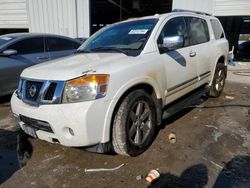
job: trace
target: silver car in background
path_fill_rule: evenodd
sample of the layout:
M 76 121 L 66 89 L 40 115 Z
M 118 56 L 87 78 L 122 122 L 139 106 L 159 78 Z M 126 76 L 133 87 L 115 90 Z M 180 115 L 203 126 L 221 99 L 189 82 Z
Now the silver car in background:
M 0 36 L 0 97 L 6 95 L 10 94 L 17 88 L 19 77 L 23 69 L 36 64 L 61 57 L 73 54 L 76 50 L 81 44 L 81 41 L 77 40 L 67 37 L 57 35 L 47 34 L 23 33 L 19 33 L 17 34 L 12 34 L 4 35 Z

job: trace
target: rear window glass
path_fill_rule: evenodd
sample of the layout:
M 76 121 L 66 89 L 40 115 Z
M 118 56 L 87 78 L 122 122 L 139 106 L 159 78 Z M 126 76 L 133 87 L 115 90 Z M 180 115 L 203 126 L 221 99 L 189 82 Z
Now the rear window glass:
M 222 27 L 218 20 L 211 20 L 211 23 L 213 30 L 216 41 L 218 39 L 224 38 L 224 35 Z
M 48 51 L 58 51 L 71 50 L 76 49 L 81 45 L 73 41 L 61 38 L 57 38 L 49 37 L 50 38 L 46 38 L 47 50 Z
M 189 27 L 190 41 L 190 45 L 193 45 L 208 42 L 209 40 L 209 36 L 208 27 L 206 21 L 200 18 L 192 17 L 188 17 L 187 20 Z

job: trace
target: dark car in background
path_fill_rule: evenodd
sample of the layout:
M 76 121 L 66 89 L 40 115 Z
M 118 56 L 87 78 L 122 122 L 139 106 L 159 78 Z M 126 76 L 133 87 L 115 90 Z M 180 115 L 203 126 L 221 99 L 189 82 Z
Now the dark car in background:
M 238 48 L 236 52 L 235 57 L 237 60 L 244 61 L 249 61 L 250 59 L 250 40 L 243 42 L 242 43 L 238 45 Z
M 82 42 L 78 40 L 67 37 L 57 35 L 47 34 L 23 33 L 19 33 L 17 34 L 12 34 L 4 35 L 0 36 L 0 96 L 2 96 L 10 94 L 17 88 L 19 77 L 23 69 L 36 64 L 45 62 L 46 61 L 73 54 L 81 44 Z

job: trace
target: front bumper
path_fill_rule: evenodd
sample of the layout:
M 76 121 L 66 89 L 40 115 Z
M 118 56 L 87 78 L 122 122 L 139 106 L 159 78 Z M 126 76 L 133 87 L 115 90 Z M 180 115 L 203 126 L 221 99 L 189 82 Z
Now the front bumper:
M 52 131 L 45 131 L 39 128 L 35 130 L 36 135 L 39 139 L 48 141 L 49 142 L 58 142 L 63 145 L 67 146 L 76 147 L 92 146 L 101 143 L 104 133 L 104 126 L 106 113 L 110 102 L 104 100 L 104 98 L 92 101 L 83 102 L 79 103 L 61 104 L 57 104 L 34 106 L 29 105 L 25 103 L 17 97 L 16 92 L 12 96 L 11 103 L 12 111 L 22 129 L 26 126 L 24 121 L 19 117 L 25 117 L 47 123 L 50 127 Z

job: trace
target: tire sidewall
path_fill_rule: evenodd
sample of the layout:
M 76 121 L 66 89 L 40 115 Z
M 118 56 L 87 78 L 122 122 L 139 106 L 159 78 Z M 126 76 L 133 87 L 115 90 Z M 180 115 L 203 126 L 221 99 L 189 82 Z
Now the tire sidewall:
M 226 72 L 225 65 L 221 63 L 217 64 L 216 67 L 214 76 L 210 92 L 210 96 L 213 97 L 219 97 L 222 92 L 225 85 Z M 222 71 L 224 75 L 223 87 L 219 92 L 216 88 L 216 80 L 218 76 L 218 74 L 220 70 Z
M 122 107 L 124 109 L 120 123 L 120 125 L 114 125 L 117 126 L 121 126 L 120 129 L 124 134 L 121 134 L 121 142 L 125 143 L 125 148 L 124 148 L 127 155 L 132 156 L 136 156 L 144 152 L 152 143 L 154 139 L 156 124 L 156 111 L 154 103 L 150 95 L 143 90 L 136 90 L 128 95 L 124 100 L 121 105 L 120 108 Z M 148 105 L 150 110 L 152 121 L 152 126 L 147 139 L 141 145 L 137 145 L 131 142 L 129 132 L 129 126 L 130 114 L 133 107 L 135 103 L 139 102 L 137 101 L 145 101 Z
M 153 101 L 150 96 L 149 96 L 145 94 L 145 96 L 141 96 L 139 95 L 136 97 L 132 99 L 130 103 L 128 103 L 128 108 L 126 120 L 126 140 L 128 147 L 128 153 L 132 154 L 133 155 L 137 155 L 145 151 L 151 144 L 152 143 L 155 131 L 156 121 L 156 114 L 154 105 Z M 131 142 L 129 136 L 129 120 L 130 116 L 129 116 L 133 106 L 135 105 L 133 104 L 139 101 L 145 101 L 149 106 L 151 116 L 152 120 L 152 126 L 148 136 L 148 139 L 141 145 L 136 145 L 132 143 Z

